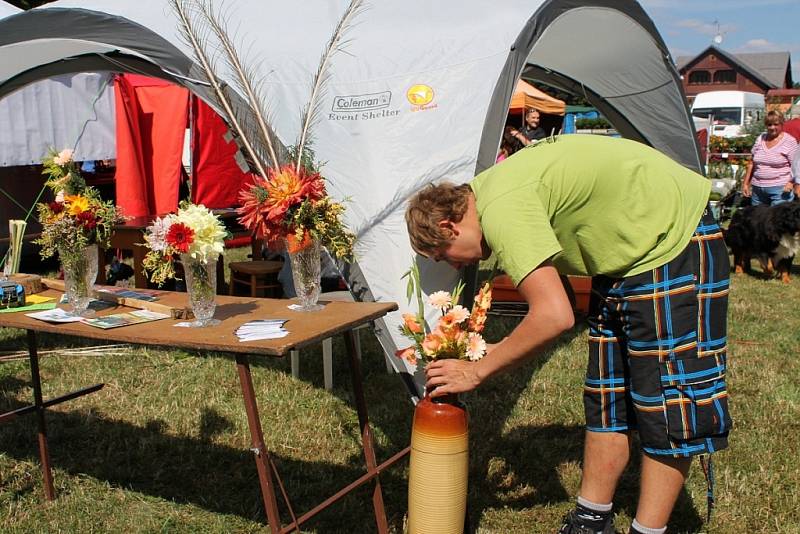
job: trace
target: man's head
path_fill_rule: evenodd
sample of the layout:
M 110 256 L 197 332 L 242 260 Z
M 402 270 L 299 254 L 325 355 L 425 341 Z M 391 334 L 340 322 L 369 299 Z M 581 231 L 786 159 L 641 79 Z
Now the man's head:
M 446 261 L 455 268 L 474 263 L 485 257 L 488 257 L 474 203 L 474 196 L 468 184 L 459 185 L 445 182 L 436 185 L 430 184 L 410 199 L 405 216 L 412 248 L 419 254 L 437 261 Z
M 538 110 L 534 109 L 529 109 L 526 114 L 525 119 L 529 127 L 534 128 L 538 127 L 540 122 L 540 114 Z

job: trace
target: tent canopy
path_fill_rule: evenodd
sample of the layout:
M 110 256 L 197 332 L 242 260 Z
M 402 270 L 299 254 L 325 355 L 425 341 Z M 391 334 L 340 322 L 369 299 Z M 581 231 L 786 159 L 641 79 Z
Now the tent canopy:
M 10 15 L 15 14 L 21 11 L 20 9 L 4 1 L 0 0 L 0 19 Z
M 533 108 L 543 113 L 564 116 L 566 107 L 564 102 L 545 93 L 523 80 L 518 80 L 516 87 L 509 105 L 509 112 L 521 112 L 525 110 Z
M 520 77 L 585 96 L 624 136 L 651 145 L 691 169 L 701 168 L 694 133 L 678 75 L 663 40 L 640 5 L 632 0 L 510 0 L 489 5 L 482 0 L 464 0 L 455 11 L 449 3 L 409 0 L 402 2 L 373 2 L 350 29 L 347 51 L 334 57 L 327 91 L 321 96 L 319 118 L 314 130 L 314 149 L 335 198 L 349 197 L 347 216 L 349 225 L 358 232 L 357 261 L 347 273 L 358 298 L 396 301 L 405 306 L 405 284 L 401 278 L 413 257 L 403 219 L 405 200 L 423 184 L 444 179 L 463 183 L 494 163 L 508 107 Z M 128 71 L 159 77 L 181 84 L 209 102 L 213 102 L 203 75 L 178 32 L 176 18 L 165 0 L 63 0 L 0 20 L 0 97 L 39 79 L 61 73 L 94 70 Z M 227 21 L 269 99 L 275 131 L 286 146 L 297 141 L 300 118 L 321 53 L 346 6 L 345 0 L 308 0 L 300 10 L 295 2 L 284 0 L 239 0 L 226 11 Z M 459 274 L 446 265 L 423 262 L 422 273 L 426 292 L 451 287 Z M 377 330 L 387 352 L 407 342 L 396 333 L 401 317 L 394 313 Z M 230 72 L 219 62 L 220 76 L 235 88 Z

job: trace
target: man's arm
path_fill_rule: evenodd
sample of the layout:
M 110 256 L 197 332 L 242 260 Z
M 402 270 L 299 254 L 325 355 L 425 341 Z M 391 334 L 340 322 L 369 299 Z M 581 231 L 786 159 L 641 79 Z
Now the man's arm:
M 473 390 L 490 376 L 518 365 L 528 358 L 541 352 L 562 333 L 574 326 L 574 314 L 557 272 L 549 260 L 533 271 L 519 284 L 518 289 L 529 305 L 529 311 L 522 321 L 505 340 L 498 344 L 482 359 L 476 362 L 449 359 L 432 362 L 426 369 L 427 381 L 425 387 L 429 390 L 436 387 L 431 396 L 438 396 L 450 393 L 458 393 Z

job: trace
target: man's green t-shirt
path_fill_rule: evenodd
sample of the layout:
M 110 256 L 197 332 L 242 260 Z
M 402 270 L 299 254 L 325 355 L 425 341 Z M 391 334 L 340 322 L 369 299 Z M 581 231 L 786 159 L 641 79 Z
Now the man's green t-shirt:
M 471 183 L 484 237 L 499 261 L 501 267 L 517 285 L 532 271 L 550 257 L 561 274 L 585 275 L 632 276 L 660 266 L 676 257 L 687 245 L 707 204 L 710 188 L 709 181 L 652 148 L 634 141 L 589 135 L 565 135 L 527 147 L 501 163 L 479 174 Z

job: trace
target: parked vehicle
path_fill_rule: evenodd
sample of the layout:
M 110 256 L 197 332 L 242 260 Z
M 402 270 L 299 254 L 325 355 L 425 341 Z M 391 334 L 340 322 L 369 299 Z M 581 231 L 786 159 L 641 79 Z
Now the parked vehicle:
M 742 128 L 750 123 L 762 120 L 765 113 L 765 100 L 763 94 L 740 91 L 712 91 L 698 94 L 693 101 L 691 113 L 693 117 L 710 121 L 712 130 L 710 135 L 726 137 L 736 137 L 742 134 Z

